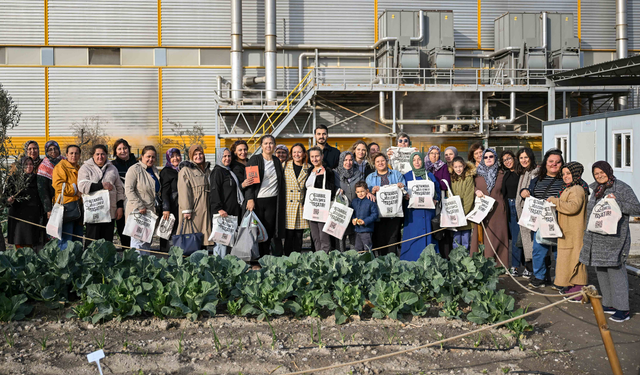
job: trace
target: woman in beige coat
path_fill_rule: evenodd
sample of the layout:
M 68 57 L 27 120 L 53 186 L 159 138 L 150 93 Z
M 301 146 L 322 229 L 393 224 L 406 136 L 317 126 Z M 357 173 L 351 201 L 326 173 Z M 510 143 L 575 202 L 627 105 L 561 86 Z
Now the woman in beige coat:
M 526 147 L 519 149 L 516 153 L 516 158 L 517 162 L 515 171 L 520 176 L 517 189 L 518 193 L 516 197 L 516 208 L 518 219 L 522 215 L 525 199 L 520 194 L 523 189 L 528 189 L 532 179 L 538 174 L 538 167 L 536 164 L 535 156 L 531 148 Z M 530 229 L 520 226 L 520 235 L 524 253 L 525 267 L 521 274 L 524 277 L 528 278 L 532 276 L 533 268 L 532 264 L 533 242 Z
M 583 238 L 586 227 L 586 208 L 588 200 L 589 190 L 588 186 L 581 178 L 584 169 L 581 163 L 571 162 L 562 167 L 562 176 L 565 184 L 559 194 L 546 200 L 555 205 L 558 215 L 558 224 L 564 235 L 557 241 L 557 257 L 555 285 L 562 287 L 561 292 L 568 293 L 581 290 L 582 286 L 587 285 L 587 267 L 579 261 L 580 253 L 583 246 Z M 581 298 L 569 300 L 569 302 L 580 302 Z
M 145 146 L 142 151 L 140 161 L 129 168 L 126 174 L 125 181 L 125 193 L 127 200 L 125 212 L 127 221 L 131 213 L 147 214 L 147 211 L 155 214 L 155 199 L 160 191 L 159 173 L 155 166 L 157 155 L 156 150 L 154 146 Z M 151 243 L 146 243 L 131 237 L 131 247 L 137 249 L 151 250 Z M 148 252 L 140 251 L 140 254 L 148 254 Z
M 94 192 L 105 190 L 109 191 L 110 215 L 111 221 L 106 223 L 85 223 L 86 231 L 86 237 L 90 239 L 103 239 L 113 243 L 114 232 L 116 220 L 120 220 L 124 215 L 124 204 L 125 196 L 124 187 L 119 175 L 117 168 L 108 160 L 106 146 L 102 145 L 95 145 L 92 149 L 92 157 L 85 162 L 80 168 L 78 172 L 78 189 L 85 196 Z M 92 240 L 85 240 L 85 248 L 91 244 Z M 90 214 L 85 211 L 85 215 Z
M 180 215 L 178 228 L 182 228 L 182 233 L 191 233 L 191 222 L 196 232 L 204 234 L 204 240 L 203 245 L 207 246 L 214 245 L 214 242 L 208 240 L 211 232 L 212 221 L 212 215 L 209 214 L 209 200 L 210 178 L 211 171 L 210 167 L 210 163 L 206 162 L 204 152 L 202 146 L 198 145 L 192 145 L 188 151 L 189 157 L 189 161 L 183 162 L 181 169 L 178 175 L 178 197 L 179 211 Z M 180 229 L 178 229 L 178 234 L 180 234 Z
M 284 254 L 288 257 L 293 251 L 301 252 L 303 234 L 304 230 L 310 228 L 307 220 L 303 219 L 303 203 L 304 197 L 302 194 L 308 174 L 307 171 L 311 166 L 307 161 L 307 153 L 303 143 L 297 143 L 292 146 L 290 159 L 283 164 L 286 193 L 286 218 L 285 231 Z

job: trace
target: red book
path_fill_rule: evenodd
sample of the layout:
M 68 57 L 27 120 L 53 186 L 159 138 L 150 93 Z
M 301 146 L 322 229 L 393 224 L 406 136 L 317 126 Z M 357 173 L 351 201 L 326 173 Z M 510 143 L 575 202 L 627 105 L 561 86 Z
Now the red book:
M 258 166 L 249 166 L 247 167 L 246 168 L 246 177 L 247 179 L 252 178 L 254 179 L 254 183 L 260 183 L 260 178 L 259 173 Z

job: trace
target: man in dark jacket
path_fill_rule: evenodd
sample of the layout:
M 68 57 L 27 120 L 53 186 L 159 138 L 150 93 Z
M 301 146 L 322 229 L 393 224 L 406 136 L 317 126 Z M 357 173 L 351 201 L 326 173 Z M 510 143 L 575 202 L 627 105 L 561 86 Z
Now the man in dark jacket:
M 316 145 L 323 150 L 323 161 L 328 168 L 333 169 L 337 167 L 339 162 L 340 152 L 337 148 L 330 146 L 327 141 L 328 139 L 328 128 L 324 125 L 318 125 L 315 130 L 314 137 L 315 135 Z

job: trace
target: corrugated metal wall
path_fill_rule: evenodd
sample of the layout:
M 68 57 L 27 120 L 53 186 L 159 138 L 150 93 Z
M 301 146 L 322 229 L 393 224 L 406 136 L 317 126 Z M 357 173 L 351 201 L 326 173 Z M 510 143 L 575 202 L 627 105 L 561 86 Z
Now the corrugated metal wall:
M 627 18 L 628 26 L 629 48 L 632 49 L 640 49 L 640 0 L 627 0 L 628 8 Z
M 0 44 L 44 44 L 44 6 L 42 0 L 0 0 Z
M 222 1 L 196 0 L 191 1 L 177 0 L 162 0 L 162 44 L 169 46 L 213 46 L 230 44 L 230 12 L 227 5 L 226 10 L 220 9 L 221 4 L 229 4 L 229 1 Z
M 53 44 L 74 45 L 157 45 L 157 0 L 103 0 L 99 1 L 81 0 L 48 0 L 49 24 L 49 42 Z
M 616 0 L 582 0 L 581 4 L 582 14 L 582 32 L 581 49 L 615 49 L 616 32 L 615 28 L 616 24 Z M 628 22 L 630 23 L 634 20 L 628 15 Z
M 37 137 L 45 137 L 45 89 L 44 68 L 2 68 L 0 71 L 0 82 L 18 106 L 18 109 L 21 113 L 21 118 L 18 126 L 9 132 L 10 136 L 22 137 L 26 136 Z
M 158 135 L 158 69 L 90 68 L 49 68 L 50 137 L 54 138 L 58 136 L 71 136 L 73 131 L 72 127 L 73 123 L 80 123 L 87 117 L 97 116 L 108 122 L 109 135 L 115 137 L 126 137 L 139 140 L 133 143 L 139 144 L 143 141 L 156 143 L 154 137 Z
M 574 13 L 574 33 L 577 37 L 577 1 L 573 0 L 568 1 L 548 0 L 539 0 L 535 1 L 525 0 L 482 0 L 481 5 L 481 28 L 482 48 L 494 48 L 494 20 L 501 15 L 507 12 L 527 12 L 536 13 L 544 11 L 562 13 Z M 584 14 L 585 0 L 582 0 L 583 16 Z M 583 19 L 582 25 L 584 31 L 585 23 Z

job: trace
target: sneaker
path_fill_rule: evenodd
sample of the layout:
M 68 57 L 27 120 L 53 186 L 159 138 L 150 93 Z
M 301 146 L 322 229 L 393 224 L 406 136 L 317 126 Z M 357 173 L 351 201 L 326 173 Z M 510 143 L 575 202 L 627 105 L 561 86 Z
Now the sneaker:
M 527 278 L 531 278 L 533 276 L 532 272 L 531 272 L 525 268 L 525 269 L 522 273 L 522 277 Z
M 528 286 L 535 288 L 541 288 L 546 286 L 545 281 L 543 280 L 538 279 L 534 277 L 532 277 L 530 282 L 529 282 Z
M 582 301 L 583 296 L 581 295 L 577 296 L 565 297 L 563 298 L 569 302 L 574 303 L 581 303 Z
M 551 283 L 550 287 L 554 290 L 562 292 L 560 291 L 562 291 L 564 287 L 559 286 L 554 283 Z
M 519 273 L 516 267 L 511 267 L 510 270 L 511 275 L 514 277 L 519 277 Z
M 628 311 L 617 310 L 609 319 L 615 322 L 623 322 L 630 319 L 630 312 Z
M 604 306 L 602 306 L 603 310 L 605 314 L 615 314 L 618 310 L 615 309 L 615 308 Z M 592 308 L 593 310 L 593 307 Z

